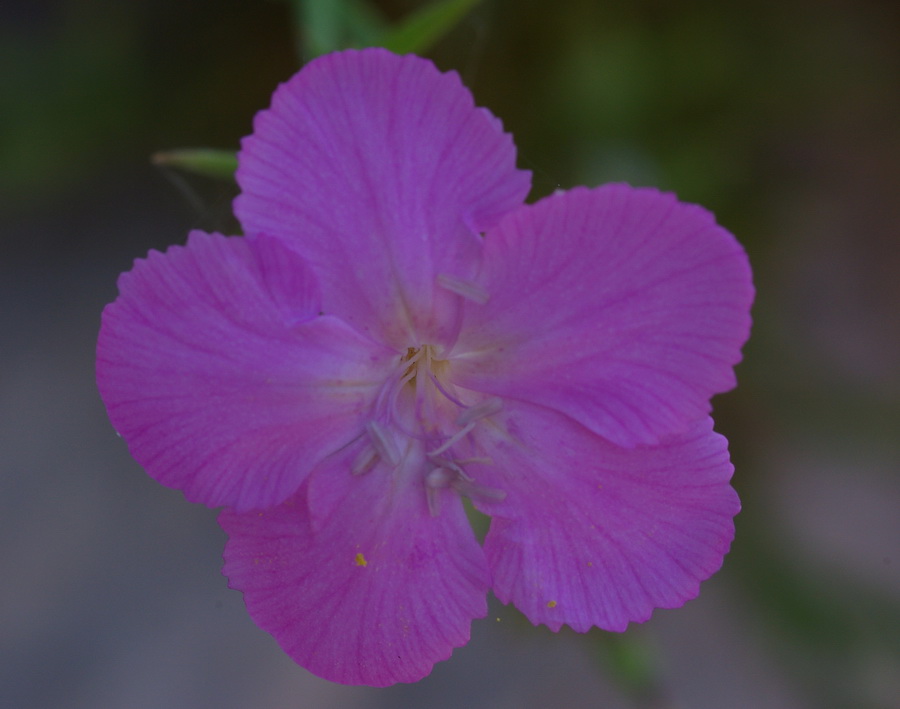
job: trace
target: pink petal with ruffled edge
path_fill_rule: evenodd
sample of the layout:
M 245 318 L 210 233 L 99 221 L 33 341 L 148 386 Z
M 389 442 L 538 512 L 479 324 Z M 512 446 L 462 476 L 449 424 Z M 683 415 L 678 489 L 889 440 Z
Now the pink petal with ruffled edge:
M 515 170 L 515 147 L 491 113 L 476 106 L 456 73 L 441 74 L 431 62 L 412 56 L 400 57 L 379 49 L 339 52 L 315 60 L 275 92 L 271 108 L 256 115 L 253 135 L 243 141 L 237 178 L 242 190 L 234 208 L 247 234 L 266 233 L 286 240 L 311 263 L 322 287 L 324 309 L 399 349 L 423 343 L 449 344 L 455 334 L 457 295 L 435 284 L 438 275 L 451 276 L 451 283 L 472 278 L 478 266 L 481 243 L 478 233 L 494 225 L 502 215 L 521 204 L 529 189 L 530 173 Z
M 342 498 L 333 504 L 326 523 L 313 529 L 303 495 L 266 512 L 241 514 L 223 510 L 219 521 L 229 536 L 223 571 L 233 588 L 243 591 L 248 611 L 258 625 L 270 633 L 296 662 L 319 676 L 340 683 L 379 686 L 416 681 L 429 674 L 434 663 L 448 658 L 453 649 L 469 642 L 471 619 L 485 616 L 489 576 L 483 553 L 474 536 L 458 497 L 448 496 L 438 518 L 430 515 L 418 467 L 390 471 L 381 465 L 358 477 L 350 474 L 352 451 L 314 471 L 311 482 L 324 475 L 329 478 L 323 485 L 329 496 Z
M 493 518 L 484 548 L 493 576 L 493 591 L 503 603 L 513 602 L 534 624 L 544 623 L 555 631 L 565 624 L 582 633 L 593 626 L 616 631 L 623 631 L 630 621 L 646 621 L 654 608 L 675 608 L 698 594 L 700 583 L 720 568 L 734 535 L 733 517 L 740 509 L 739 499 L 729 483 L 732 472 L 725 439 L 712 431 L 712 420 L 701 421 L 686 434 L 655 447 L 626 449 L 609 444 L 569 419 L 551 411 L 526 404 L 508 404 L 500 434 L 482 436 L 482 443 L 496 465 L 481 465 L 471 471 L 480 484 L 507 491 L 504 501 L 475 500 L 476 506 Z
M 293 493 L 316 463 L 358 436 L 364 423 L 362 414 L 377 392 L 390 351 L 368 341 L 335 317 L 316 317 L 319 305 L 314 283 L 304 262 L 274 239 L 247 240 L 193 232 L 186 247 L 171 247 L 165 255 L 153 251 L 119 279 L 120 296 L 105 309 L 97 354 L 97 381 L 112 423 L 128 443 L 132 454 L 159 483 L 183 490 L 188 499 L 211 506 L 226 505 L 244 510 L 280 503 Z
M 572 417 L 599 434 L 620 445 L 653 444 L 665 436 L 678 433 L 709 412 L 709 397 L 735 386 L 732 368 L 740 359 L 740 349 L 748 336 L 753 289 L 747 257 L 738 243 L 703 208 L 678 202 L 673 195 L 618 184 L 591 190 L 581 188 L 553 196 L 510 215 L 486 236 L 482 274 L 477 282 L 491 298 L 483 306 L 467 302 L 463 330 L 454 352 L 454 381 L 471 389 L 548 406 Z

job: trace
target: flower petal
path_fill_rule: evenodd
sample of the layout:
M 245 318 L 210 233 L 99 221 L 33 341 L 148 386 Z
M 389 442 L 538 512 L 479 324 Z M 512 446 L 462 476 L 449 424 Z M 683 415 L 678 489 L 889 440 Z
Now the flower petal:
M 247 233 L 266 233 L 287 240 L 311 263 L 321 283 L 324 309 L 400 348 L 421 342 L 442 343 L 455 335 L 452 310 L 459 299 L 446 289 L 435 287 L 436 278 L 470 279 L 477 269 L 481 243 L 478 233 L 494 225 L 503 214 L 520 205 L 529 189 L 530 173 L 515 170 L 515 147 L 497 119 L 484 109 L 474 107 L 472 96 L 455 73 L 441 74 L 431 62 L 412 56 L 400 57 L 379 49 L 335 53 L 313 61 L 275 92 L 271 108 L 256 115 L 253 135 L 243 141 L 237 178 L 243 192 L 235 201 L 235 211 Z
M 511 215 L 486 236 L 483 272 L 477 283 L 490 295 L 487 304 L 467 303 L 463 330 L 454 352 L 454 381 L 471 389 L 548 406 L 571 416 L 595 432 L 622 446 L 657 443 L 664 436 L 679 433 L 708 413 L 710 396 L 734 387 L 733 367 L 740 359 L 740 349 L 748 335 L 753 291 L 747 258 L 740 246 L 703 208 L 678 202 L 672 195 L 618 184 L 593 190 L 577 189 L 550 197 Z
M 351 459 L 345 455 L 314 472 L 312 480 L 328 488 L 331 496 L 340 498 L 325 524 L 314 528 L 302 493 L 283 505 L 260 513 L 236 514 L 226 509 L 219 519 L 228 536 L 224 572 L 233 588 L 243 591 L 247 608 L 256 623 L 272 635 L 296 662 L 319 676 L 336 682 L 377 686 L 416 681 L 427 675 L 435 662 L 448 658 L 453 649 L 468 642 L 472 618 L 485 616 L 489 577 L 483 556 L 457 496 L 448 496 L 438 517 L 430 516 L 418 467 L 391 471 L 382 464 L 360 476 L 350 474 Z
M 374 396 L 388 351 L 366 339 L 335 317 L 316 317 L 319 302 L 306 264 L 274 239 L 247 240 L 193 232 L 186 247 L 173 247 L 164 255 L 154 251 L 119 279 L 120 297 L 105 309 L 97 353 L 97 382 L 114 427 L 125 438 L 135 459 L 160 483 L 183 490 L 188 499 L 211 506 L 228 505 L 244 510 L 280 503 L 294 492 L 317 462 L 358 436 L 364 423 L 360 415 Z
M 725 439 L 713 432 L 708 418 L 686 434 L 655 447 L 625 449 L 610 444 L 564 416 L 539 407 L 510 404 L 504 434 L 484 440 L 495 465 L 484 465 L 472 473 L 480 483 L 508 492 L 504 500 L 475 500 L 478 508 L 494 517 L 484 547 L 493 576 L 494 592 L 503 603 L 512 602 L 535 624 L 543 623 L 557 631 L 563 623 L 582 633 L 592 626 L 621 632 L 630 621 L 646 621 L 654 608 L 674 608 L 697 595 L 700 582 L 718 570 L 734 536 L 733 516 L 740 510 L 739 498 L 729 484 L 732 471 Z

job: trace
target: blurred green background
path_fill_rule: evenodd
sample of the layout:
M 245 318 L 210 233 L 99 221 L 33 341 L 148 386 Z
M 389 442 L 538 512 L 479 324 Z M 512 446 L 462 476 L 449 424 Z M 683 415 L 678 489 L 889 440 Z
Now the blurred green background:
M 93 350 L 101 308 L 115 297 L 115 276 L 148 250 L 184 241 L 188 228 L 232 231 L 232 183 L 150 164 L 157 151 L 201 145 L 234 150 L 277 84 L 328 43 L 371 38 L 373 17 L 392 27 L 428 3 L 408 0 L 351 3 L 352 15 L 325 16 L 280 0 L 62 0 L 42 2 L 7 0 L 0 9 L 0 438 L 0 565 L 7 575 L 0 589 L 0 705 L 12 707 L 616 707 L 893 709 L 900 705 L 900 222 L 900 5 L 871 1 L 694 2 L 562 0 L 482 0 L 427 52 L 443 70 L 454 70 L 515 137 L 522 166 L 534 172 L 533 200 L 559 188 L 614 181 L 658 186 L 712 209 L 749 250 L 758 290 L 753 336 L 738 370 L 740 389 L 715 399 L 717 428 L 729 438 L 744 507 L 724 569 L 683 609 L 662 612 L 625 635 L 549 633 L 499 605 L 473 627 L 473 641 L 419 684 L 382 690 L 331 686 L 292 664 L 249 619 L 219 573 L 222 536 L 211 513 L 144 477 L 109 426 L 93 385 Z

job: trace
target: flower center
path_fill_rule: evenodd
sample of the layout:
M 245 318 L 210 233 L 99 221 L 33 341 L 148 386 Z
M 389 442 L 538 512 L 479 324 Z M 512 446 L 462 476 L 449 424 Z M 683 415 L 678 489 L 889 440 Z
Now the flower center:
M 401 379 L 401 383 L 417 386 L 426 386 L 429 382 L 443 392 L 443 388 L 439 381 L 439 376 L 446 376 L 449 371 L 449 361 L 437 357 L 437 346 L 427 344 L 420 347 L 408 347 L 406 354 L 400 359 L 401 365 L 407 365 Z
M 441 357 L 442 351 L 439 346 L 424 344 L 406 349 L 393 373 L 384 384 L 374 406 L 373 418 L 366 425 L 369 441 L 353 464 L 352 472 L 358 475 L 366 472 L 380 462 L 401 473 L 411 473 L 423 482 L 430 513 L 436 517 L 440 512 L 441 499 L 447 489 L 472 498 L 503 499 L 505 492 L 478 485 L 465 467 L 474 463 L 491 464 L 491 460 L 479 454 L 474 435 L 479 424 L 502 409 L 502 401 L 494 397 L 486 398 L 474 392 L 459 389 L 452 384 L 452 361 Z

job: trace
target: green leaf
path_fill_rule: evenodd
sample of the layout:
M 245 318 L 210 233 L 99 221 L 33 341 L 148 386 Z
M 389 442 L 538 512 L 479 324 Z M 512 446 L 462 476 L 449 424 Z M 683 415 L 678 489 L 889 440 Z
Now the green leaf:
M 481 0 L 441 0 L 422 8 L 406 17 L 399 25 L 388 31 L 377 44 L 398 54 L 421 53 L 429 48 L 444 35 Z
M 233 151 L 205 148 L 189 148 L 158 152 L 151 157 L 152 164 L 168 167 L 172 167 L 204 176 L 222 179 L 233 179 L 237 166 L 237 157 Z
M 345 6 L 345 13 L 343 20 L 346 33 L 349 42 L 349 46 L 364 47 L 377 45 L 378 41 L 388 30 L 388 23 L 378 9 L 366 0 L 348 0 Z
M 292 0 L 298 40 L 301 44 L 305 55 L 309 58 L 337 50 L 342 48 L 341 18 L 346 0 Z
M 373 45 L 386 32 L 387 24 L 379 10 L 366 0 L 288 0 L 292 9 L 296 40 L 302 58 L 307 61 L 317 56 L 353 46 L 361 47 Z
M 597 644 L 597 649 L 604 669 L 618 685 L 620 689 L 629 695 L 639 706 L 656 706 L 661 698 L 661 687 L 654 654 L 641 635 L 635 628 L 624 634 L 618 634 L 599 631 L 594 631 L 593 636 Z

